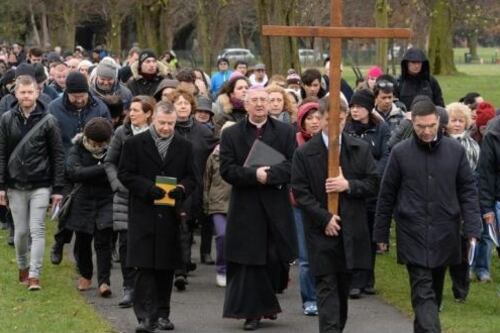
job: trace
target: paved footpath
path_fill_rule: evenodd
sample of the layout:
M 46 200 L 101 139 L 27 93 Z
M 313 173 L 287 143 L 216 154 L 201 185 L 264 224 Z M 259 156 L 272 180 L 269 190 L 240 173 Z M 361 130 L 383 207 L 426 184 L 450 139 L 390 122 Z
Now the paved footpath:
M 171 304 L 172 312 L 170 317 L 175 326 L 175 332 L 199 332 L 208 333 L 231 332 L 242 332 L 243 320 L 222 319 L 222 308 L 224 296 L 224 289 L 215 286 L 215 266 L 199 265 L 197 270 L 190 275 L 187 291 L 181 292 L 173 291 Z M 349 318 L 344 333 L 412 333 L 412 327 L 411 320 L 376 296 L 371 296 L 349 302 Z M 283 311 L 276 321 L 263 320 L 260 331 L 272 333 L 285 332 L 318 332 L 318 317 L 307 317 L 302 314 L 298 286 L 298 266 L 292 266 L 291 271 L 291 284 L 284 294 L 278 296 Z M 90 303 L 120 332 L 132 333 L 137 323 L 132 309 L 120 309 L 117 304 L 121 298 L 121 276 L 118 263 L 114 263 L 112 271 L 112 286 L 113 294 L 111 298 L 105 299 L 97 297 L 95 287 L 85 293 Z M 198 254 L 199 238 L 193 248 L 193 256 Z

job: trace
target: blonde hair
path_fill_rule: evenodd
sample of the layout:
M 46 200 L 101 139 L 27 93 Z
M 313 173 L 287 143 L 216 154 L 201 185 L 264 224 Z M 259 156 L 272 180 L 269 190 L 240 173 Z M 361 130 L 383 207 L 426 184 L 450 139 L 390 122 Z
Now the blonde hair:
M 283 111 L 285 111 L 289 113 L 292 111 L 290 99 L 291 98 L 285 90 L 285 89 L 277 85 L 273 84 L 271 85 L 270 85 L 265 89 L 268 94 L 275 93 L 279 93 L 281 94 L 284 101 Z
M 465 127 L 466 129 L 470 127 L 472 123 L 471 113 L 471 109 L 466 105 L 462 103 L 456 102 L 455 102 L 446 106 L 446 110 L 448 114 L 450 120 L 451 122 L 451 117 L 463 117 L 465 120 Z

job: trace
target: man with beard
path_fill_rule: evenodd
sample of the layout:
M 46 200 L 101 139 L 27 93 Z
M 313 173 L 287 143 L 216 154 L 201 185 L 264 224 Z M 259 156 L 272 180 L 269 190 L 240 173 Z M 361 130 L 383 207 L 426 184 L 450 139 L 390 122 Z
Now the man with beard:
M 90 82 L 90 92 L 96 97 L 102 100 L 107 96 L 119 96 L 122 102 L 125 113 L 129 109 L 132 97 L 131 91 L 123 84 L 119 81 L 118 76 L 119 67 L 113 59 L 109 57 L 105 57 L 100 61 L 95 70 L 95 75 L 92 75 Z

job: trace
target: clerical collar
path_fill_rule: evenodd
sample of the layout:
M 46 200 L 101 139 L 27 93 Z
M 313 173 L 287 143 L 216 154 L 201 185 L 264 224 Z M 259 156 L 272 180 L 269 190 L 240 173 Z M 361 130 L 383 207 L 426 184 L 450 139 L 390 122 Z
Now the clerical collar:
M 329 143 L 329 139 L 328 134 L 326 134 L 323 130 L 321 133 L 323 141 L 327 149 L 328 149 Z M 339 147 L 341 144 L 342 140 L 342 136 L 340 133 L 339 138 Z
M 267 117 L 263 122 L 259 123 L 256 123 L 251 120 L 249 116 L 248 118 L 248 122 L 253 125 L 257 128 L 259 129 L 263 127 L 267 122 Z

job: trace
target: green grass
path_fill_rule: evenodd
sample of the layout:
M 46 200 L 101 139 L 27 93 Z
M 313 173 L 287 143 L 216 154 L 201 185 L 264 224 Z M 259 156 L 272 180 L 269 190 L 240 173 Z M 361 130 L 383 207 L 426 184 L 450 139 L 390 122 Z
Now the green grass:
M 53 232 L 55 228 L 55 222 L 47 221 L 48 230 L 43 270 L 41 278 L 42 291 L 30 292 L 18 283 L 18 270 L 16 262 L 14 249 L 6 244 L 7 231 L 0 230 L 0 332 L 45 333 L 72 333 L 97 332 L 101 333 L 114 332 L 113 328 L 102 318 L 75 288 L 76 274 L 73 263 L 66 259 L 58 266 L 51 265 L 49 258 L 50 248 L 53 242 Z
M 451 281 L 447 275 L 444 289 L 443 304 L 443 310 L 440 315 L 443 331 L 449 333 L 494 333 L 500 331 L 500 298 L 498 294 L 500 275 L 500 264 L 495 252 L 492 262 L 491 274 L 494 282 L 487 284 L 481 284 L 477 282 L 472 282 L 469 295 L 465 304 L 455 303 L 451 289 Z M 405 266 L 396 264 L 396 244 L 392 238 L 390 253 L 377 256 L 376 271 L 376 286 L 380 296 L 406 314 L 411 317 L 413 316 L 410 300 L 410 292 L 408 276 Z

